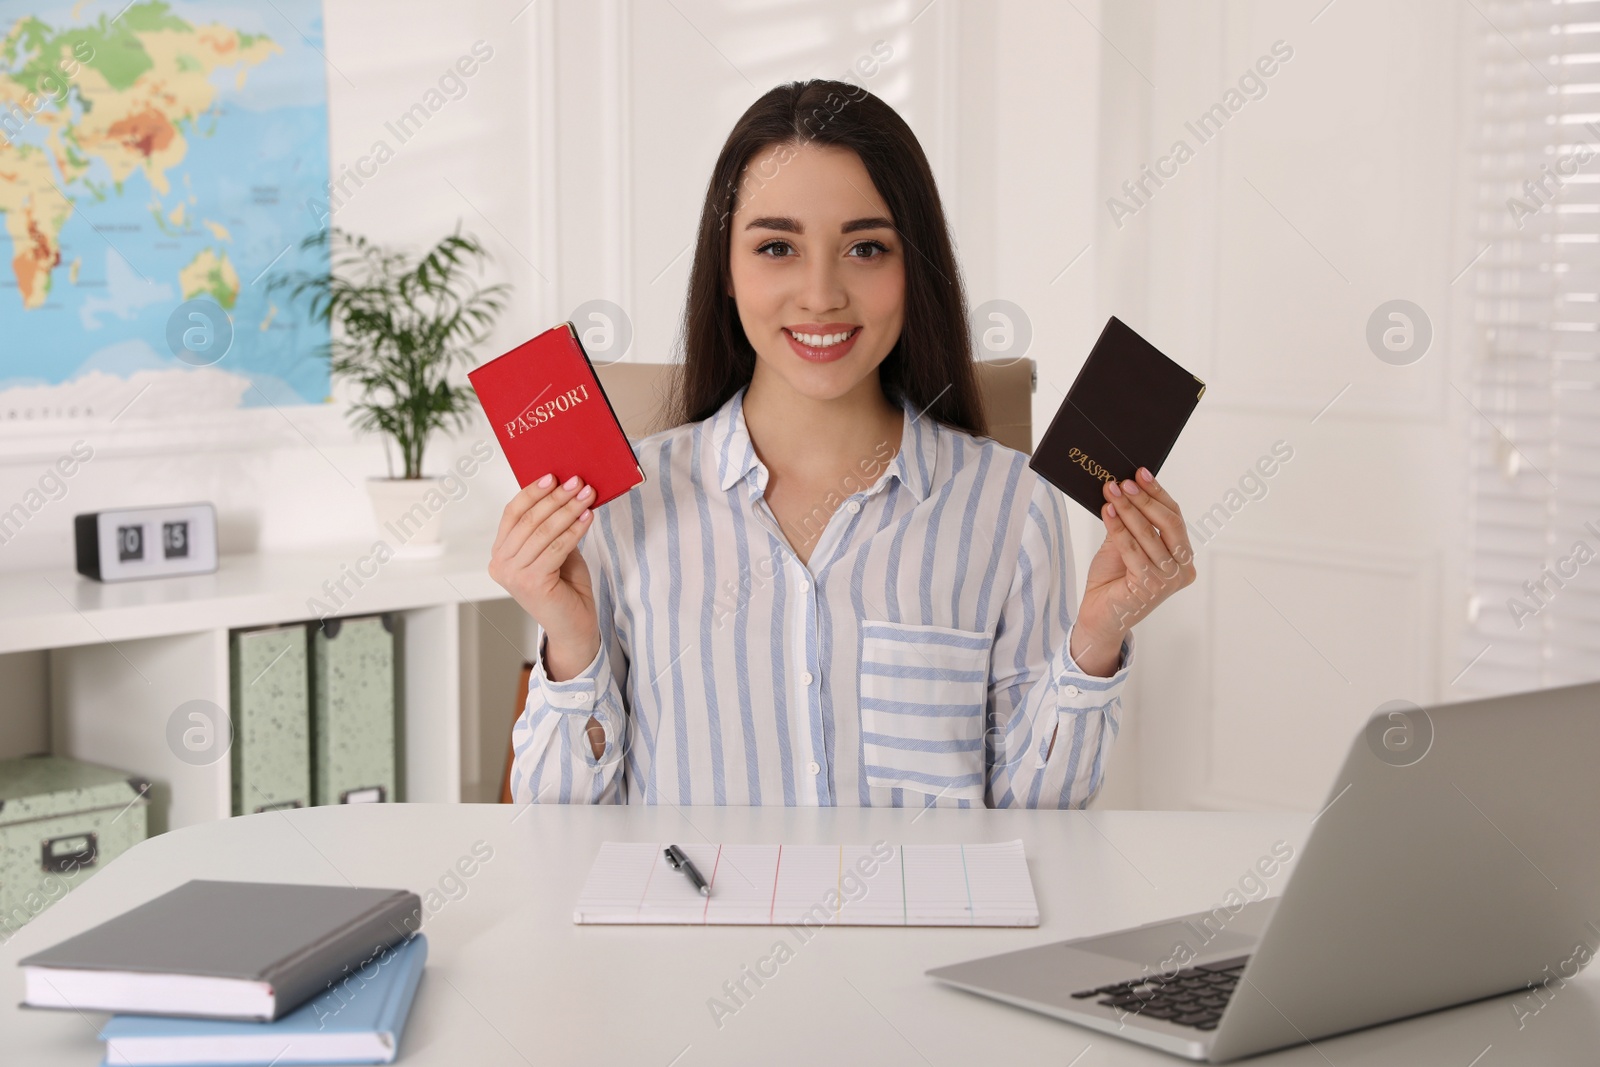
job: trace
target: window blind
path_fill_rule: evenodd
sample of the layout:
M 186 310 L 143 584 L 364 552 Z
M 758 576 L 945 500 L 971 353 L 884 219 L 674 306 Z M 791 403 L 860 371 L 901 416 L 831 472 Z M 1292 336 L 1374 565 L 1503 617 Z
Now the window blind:
M 1472 269 L 1473 348 L 1467 398 L 1477 410 L 1468 414 L 1470 578 L 1468 614 L 1453 693 L 1499 693 L 1600 679 L 1600 7 L 1596 0 L 1477 0 L 1464 16 L 1479 86 L 1473 150 L 1478 162 L 1474 235 L 1481 257 Z

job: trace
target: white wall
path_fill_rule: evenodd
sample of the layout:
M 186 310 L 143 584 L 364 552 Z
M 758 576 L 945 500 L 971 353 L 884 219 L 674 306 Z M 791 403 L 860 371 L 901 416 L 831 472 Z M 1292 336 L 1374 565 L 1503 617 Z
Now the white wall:
M 1442 0 L 1396 6 L 1373 0 L 1271 4 L 1254 0 L 1118 4 L 1106 31 L 1156 84 L 1107 94 L 1108 109 L 1139 130 L 1140 151 L 1101 171 L 1108 195 L 1187 133 L 1184 129 L 1280 39 L 1294 51 L 1251 100 L 1119 229 L 1101 214 L 1106 253 L 1123 269 L 1105 271 L 1106 311 L 1127 308 L 1130 323 L 1210 384 L 1163 477 L 1192 521 L 1226 496 L 1278 440 L 1293 449 L 1258 500 L 1247 500 L 1197 552 L 1199 580 L 1142 625 L 1136 708 L 1138 744 L 1122 756 L 1136 762 L 1140 804 L 1150 807 L 1319 807 L 1352 735 L 1380 704 L 1397 698 L 1423 705 L 1467 698 L 1456 686 L 1466 530 L 1464 419 L 1477 417 L 1451 385 L 1464 382 L 1468 324 L 1453 311 L 1462 294 L 1451 285 L 1478 251 L 1461 235 L 1471 187 L 1463 181 L 1463 20 L 1478 16 Z M 1366 346 L 1365 323 L 1379 303 L 1409 298 L 1430 313 L 1433 348 L 1411 367 L 1385 364 Z
M 1200 579 L 1139 628 L 1139 663 L 1103 806 L 1315 806 L 1353 727 L 1384 699 L 1451 699 L 1465 541 L 1463 418 L 1451 281 L 1474 252 L 1457 239 L 1460 63 L 1461 10 L 1441 0 L 1395 7 L 1375 0 L 1250 1 L 842 0 L 764 8 L 710 0 L 503 3 L 327 0 L 334 169 L 351 164 L 478 39 L 495 49 L 461 100 L 453 101 L 336 215 L 337 223 L 387 241 L 429 242 L 461 220 L 489 246 L 516 295 L 491 348 L 497 353 L 596 298 L 621 304 L 635 328 L 630 359 L 672 360 L 698 209 L 713 158 L 735 117 L 764 89 L 794 77 L 837 76 L 881 39 L 894 56 L 866 85 L 901 110 L 927 149 L 953 222 L 972 303 L 1007 299 L 1028 315 L 1040 374 L 1035 426 L 1045 426 L 1108 314 L 1118 314 L 1211 385 L 1163 477 L 1191 518 L 1220 501 L 1276 439 L 1291 442 L 1295 455 L 1199 554 Z M 70 514 L 123 503 L 212 499 L 222 512 L 226 551 L 277 550 L 372 537 L 362 479 L 385 470 L 381 447 L 353 437 L 334 407 L 201 413 L 181 422 L 0 433 L 0 507 L 16 499 L 78 435 L 92 440 L 98 455 L 20 536 L 0 549 L 0 570 L 70 566 Z M 1120 228 L 1104 204 L 1280 37 L 1296 50 L 1255 99 Z M 1415 299 L 1434 316 L 1434 350 L 1413 368 L 1381 365 L 1362 340 L 1367 314 L 1390 297 Z M 446 515 L 447 537 L 483 544 L 514 483 L 496 466 Z M 1080 577 L 1100 539 L 1100 521 L 1071 508 Z

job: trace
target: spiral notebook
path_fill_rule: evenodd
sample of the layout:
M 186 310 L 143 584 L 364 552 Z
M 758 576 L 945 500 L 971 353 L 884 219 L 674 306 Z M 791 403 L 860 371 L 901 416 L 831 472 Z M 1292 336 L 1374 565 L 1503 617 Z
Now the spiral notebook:
M 1004 842 L 967 844 L 849 845 L 714 844 L 678 843 L 710 884 L 710 896 L 701 895 L 685 874 L 668 865 L 663 855 L 666 843 L 603 842 L 574 909 L 574 924 L 989 926 L 1038 926 L 1039 915 L 1021 839 Z

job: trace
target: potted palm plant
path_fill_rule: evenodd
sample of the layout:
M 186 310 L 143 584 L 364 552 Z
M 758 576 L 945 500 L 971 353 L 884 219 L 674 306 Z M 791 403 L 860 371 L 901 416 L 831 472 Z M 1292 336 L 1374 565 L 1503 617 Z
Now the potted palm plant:
M 327 248 L 329 269 L 326 275 L 297 271 L 274 279 L 270 287 L 288 289 L 291 299 L 309 298 L 311 315 L 330 324 L 330 340 L 319 354 L 329 360 L 331 375 L 359 384 L 362 393 L 349 412 L 357 430 L 384 434 L 390 477 L 369 479 L 368 485 L 380 531 L 402 533 L 393 556 L 432 556 L 444 550 L 439 537 L 440 507 L 427 507 L 426 500 L 442 501 L 440 478 L 423 475 L 423 460 L 430 437 L 437 431 L 459 429 L 476 403 L 469 383 L 450 377 L 453 366 L 475 363 L 474 349 L 486 339 L 505 304 L 507 285 L 480 287 L 471 275 L 491 257 L 476 240 L 458 229 L 415 259 L 335 227 L 305 238 L 302 248 Z M 396 468 L 391 442 L 400 458 L 400 473 Z

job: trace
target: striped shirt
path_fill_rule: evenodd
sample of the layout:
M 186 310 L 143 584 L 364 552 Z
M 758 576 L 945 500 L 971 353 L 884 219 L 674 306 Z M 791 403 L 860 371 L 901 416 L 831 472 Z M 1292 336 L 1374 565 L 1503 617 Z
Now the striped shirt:
M 581 674 L 553 683 L 539 657 L 513 736 L 512 794 L 515 802 L 1083 807 L 1099 789 L 1106 755 L 1118 727 L 1134 641 L 1125 635 L 1113 677 L 1087 676 L 1068 655 L 1076 582 L 1062 495 L 1028 467 L 1028 455 L 918 415 L 907 403 L 898 452 L 886 440 L 794 536 L 816 541 L 806 563 L 795 553 L 763 497 L 770 473 L 755 453 L 742 413 L 745 387 L 709 418 L 645 437 L 634 445 L 646 481 L 600 509 L 579 548 L 592 577 L 601 632 L 600 650 Z M 591 716 L 604 728 L 605 747 L 597 759 L 585 728 Z

